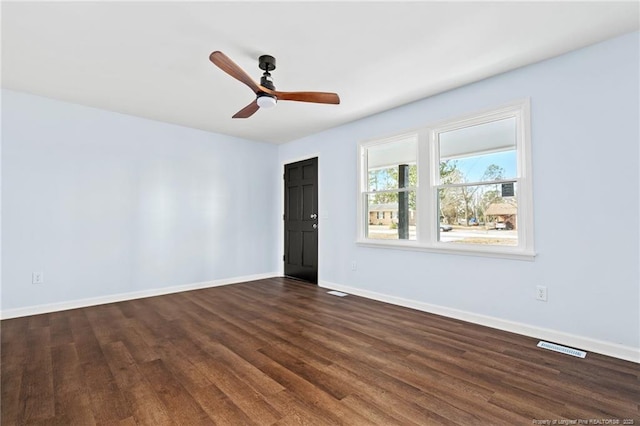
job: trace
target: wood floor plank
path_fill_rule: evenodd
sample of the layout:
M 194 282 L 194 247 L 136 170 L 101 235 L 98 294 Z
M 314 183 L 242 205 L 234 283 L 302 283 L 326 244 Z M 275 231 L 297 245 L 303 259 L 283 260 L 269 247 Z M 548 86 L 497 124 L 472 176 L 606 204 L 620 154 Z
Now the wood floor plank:
M 52 347 L 52 363 L 55 367 L 53 370 L 53 379 L 56 416 L 61 423 L 70 424 L 95 425 L 96 423 L 91 407 L 91 403 L 76 350 L 74 342 L 73 343 L 61 344 Z
M 538 348 L 536 339 L 350 295 L 343 298 L 328 295 L 325 289 L 284 278 L 276 278 L 1 321 L 0 325 L 1 423 L 9 425 L 270 425 L 528 425 L 539 419 L 569 424 L 582 418 L 640 423 L 640 365 L 591 353 L 583 360 Z
M 226 396 L 250 418 L 259 419 L 266 424 L 271 424 L 278 420 L 283 416 L 267 400 L 264 396 L 239 378 L 231 371 L 221 365 L 216 360 L 212 359 L 198 365 L 204 376 L 217 386 Z
M 60 345 L 68 344 L 73 342 L 73 336 L 71 332 L 70 317 L 58 312 L 51 314 L 50 326 L 50 330 L 51 338 L 50 345 L 53 347 Z
M 220 365 L 234 372 L 237 377 L 264 396 L 268 396 L 278 394 L 286 388 L 274 380 L 227 347 L 222 344 L 215 353 L 214 358 Z
M 418 425 L 417 423 L 410 421 L 405 418 L 400 419 L 395 417 L 394 414 L 386 410 L 379 408 L 379 406 L 372 404 L 370 400 L 366 400 L 358 394 L 350 394 L 343 399 L 342 402 L 363 415 L 369 424 L 389 425 L 390 426 L 395 425 L 399 426 Z
M 27 350 L 24 370 L 19 391 L 20 409 L 18 415 L 19 422 L 29 423 L 34 421 L 52 419 L 55 415 L 55 404 L 53 386 L 53 373 L 50 346 L 50 333 L 48 321 L 32 321 L 27 332 Z M 37 325 L 45 325 L 41 327 Z
M 19 418 L 20 414 L 20 391 L 22 378 L 25 367 L 27 350 L 27 341 L 24 337 L 28 328 L 28 321 L 21 319 L 3 320 L 0 335 L 1 340 L 0 357 L 1 361 L 0 390 L 1 397 L 0 414 L 0 424 L 6 424 Z
M 184 349 L 194 346 L 192 341 L 190 341 L 187 335 L 183 335 L 170 340 L 165 339 L 157 340 L 154 346 L 154 352 L 157 353 L 159 358 L 182 385 L 188 388 L 201 387 L 207 387 L 212 383 L 206 379 L 198 369 L 196 364 L 200 358 L 192 356 L 192 352 Z M 129 347 L 130 343 L 125 346 Z
M 338 424 L 349 424 L 349 420 L 353 424 L 367 424 L 366 418 L 362 415 L 352 410 L 351 407 L 342 405 L 338 400 L 291 371 L 291 370 L 275 361 L 261 365 L 260 369 L 297 395 L 300 395 L 305 401 L 309 401 L 319 409 L 321 413 L 321 418 L 328 419 L 331 423 Z
M 317 388 L 325 392 L 337 400 L 340 400 L 356 391 L 351 384 L 337 379 L 333 376 L 323 372 L 321 364 L 318 369 L 313 364 L 313 359 L 305 356 L 304 352 L 290 350 L 275 345 L 263 348 L 259 351 L 273 360 L 287 367 L 291 372 L 302 378 Z
M 174 424 L 181 424 L 195 426 L 206 426 L 215 424 L 207 414 L 174 376 L 172 372 L 164 365 L 162 360 L 158 359 L 143 364 L 139 366 L 141 374 L 148 380 L 156 394 L 165 406 Z
M 358 392 L 354 395 L 362 401 L 367 401 L 370 407 L 382 407 L 388 415 L 406 425 L 445 424 L 450 422 L 417 403 L 417 397 L 421 395 L 419 389 L 387 375 L 363 363 L 344 361 L 335 364 L 327 368 L 338 374 L 358 388 Z
M 99 424 L 116 424 L 132 415 L 130 408 L 116 384 L 113 376 L 89 321 L 84 313 L 85 309 L 82 315 L 70 318 L 70 322 L 76 350 L 85 383 L 87 387 L 95 420 Z
M 316 405 L 311 403 L 300 396 L 295 394 L 288 389 L 285 389 L 278 394 L 278 399 L 274 401 L 276 408 L 284 415 L 275 425 L 285 425 L 293 424 L 302 425 L 325 426 L 336 425 L 335 421 L 332 422 L 325 414 L 323 410 Z
M 232 425 L 236 424 L 241 425 L 254 426 L 262 424 L 259 418 L 254 419 L 250 417 L 213 384 L 207 388 L 194 388 L 189 390 L 191 394 L 201 407 L 209 416 L 212 421 L 217 425 Z
M 138 423 L 153 425 L 166 425 L 171 424 L 171 419 L 164 404 L 163 404 L 145 376 L 139 369 L 133 358 L 122 342 L 114 342 L 105 345 L 105 358 L 113 374 L 116 384 L 128 402 L 134 417 Z
M 55 407 L 56 415 L 51 422 L 47 421 L 48 424 L 71 425 L 76 425 L 91 426 L 97 424 L 94 417 L 90 399 L 88 394 L 82 391 L 64 393 L 56 396 Z

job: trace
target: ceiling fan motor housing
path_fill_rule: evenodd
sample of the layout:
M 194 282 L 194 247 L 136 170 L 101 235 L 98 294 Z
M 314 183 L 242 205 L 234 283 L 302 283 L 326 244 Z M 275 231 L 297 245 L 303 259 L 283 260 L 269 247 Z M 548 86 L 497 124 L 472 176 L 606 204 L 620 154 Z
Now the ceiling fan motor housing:
M 271 71 L 276 69 L 276 61 L 274 57 L 269 55 L 263 55 L 259 57 L 259 68 L 267 72 Z

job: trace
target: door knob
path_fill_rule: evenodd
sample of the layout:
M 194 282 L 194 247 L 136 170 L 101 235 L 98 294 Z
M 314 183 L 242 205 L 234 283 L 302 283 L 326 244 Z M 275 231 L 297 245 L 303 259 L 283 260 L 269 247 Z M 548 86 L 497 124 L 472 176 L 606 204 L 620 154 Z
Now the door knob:
M 315 214 L 311 214 L 310 217 L 311 219 L 315 219 L 317 218 L 317 214 L 313 213 Z
M 317 229 L 318 227 L 318 225 L 316 224 L 314 224 L 312 225 L 313 229 Z

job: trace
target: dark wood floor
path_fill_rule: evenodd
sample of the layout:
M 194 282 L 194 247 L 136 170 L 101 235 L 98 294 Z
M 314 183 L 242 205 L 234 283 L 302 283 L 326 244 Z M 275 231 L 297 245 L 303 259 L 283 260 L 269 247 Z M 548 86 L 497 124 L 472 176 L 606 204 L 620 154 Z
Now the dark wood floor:
M 536 348 L 537 340 L 353 296 L 342 298 L 326 294 L 326 290 L 287 279 L 272 279 L 2 321 L 1 425 L 37 424 L 74 425 L 211 425 L 331 425 L 419 425 L 442 424 L 481 425 L 529 425 L 546 420 L 592 421 L 632 421 L 640 425 L 640 390 L 639 365 L 591 353 L 584 360 Z

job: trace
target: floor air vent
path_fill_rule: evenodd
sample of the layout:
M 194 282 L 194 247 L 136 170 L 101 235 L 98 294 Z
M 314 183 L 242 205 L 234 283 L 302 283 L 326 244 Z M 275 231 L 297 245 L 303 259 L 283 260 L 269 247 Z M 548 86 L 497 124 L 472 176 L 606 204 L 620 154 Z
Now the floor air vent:
M 326 293 L 333 295 L 341 297 L 344 297 L 348 295 L 349 294 L 345 293 L 339 291 L 331 290 L 333 291 L 329 291 Z
M 586 358 L 586 352 L 571 348 L 543 341 L 540 341 L 537 345 L 538 347 L 558 352 L 562 353 L 581 358 Z

